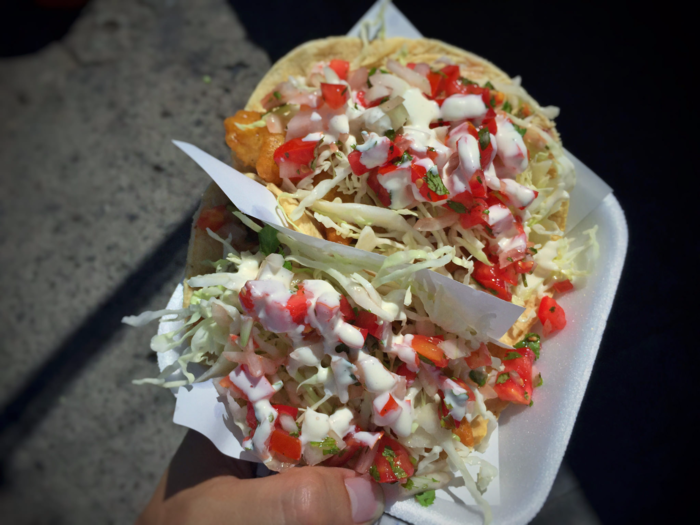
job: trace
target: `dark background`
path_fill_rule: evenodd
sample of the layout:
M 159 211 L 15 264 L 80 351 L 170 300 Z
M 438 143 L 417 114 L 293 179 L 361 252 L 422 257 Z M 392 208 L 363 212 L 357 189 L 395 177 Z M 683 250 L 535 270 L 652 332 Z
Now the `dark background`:
M 540 102 L 561 107 L 557 124 L 567 147 L 611 185 L 627 217 L 630 233 L 629 248 L 620 286 L 566 456 L 593 507 L 604 523 L 676 522 L 687 515 L 697 460 L 695 422 L 698 412 L 694 397 L 699 360 L 690 341 L 691 313 L 696 313 L 694 287 L 695 264 L 698 260 L 697 221 L 689 212 L 697 206 L 696 173 L 697 95 L 690 90 L 697 59 L 691 53 L 698 29 L 691 27 L 691 14 L 673 4 L 645 8 L 639 3 L 630 5 L 529 2 L 480 2 L 438 3 L 398 1 L 394 2 L 424 35 L 442 40 L 484 56 L 512 75 L 521 74 L 528 91 Z M 346 33 L 373 2 L 298 2 L 230 0 L 252 40 L 276 59 L 308 39 Z M 17 56 L 37 51 L 51 41 L 62 37 L 79 14 L 82 1 L 64 2 L 66 9 L 48 9 L 37 4 L 57 4 L 50 2 L 3 2 L 0 17 L 0 56 Z

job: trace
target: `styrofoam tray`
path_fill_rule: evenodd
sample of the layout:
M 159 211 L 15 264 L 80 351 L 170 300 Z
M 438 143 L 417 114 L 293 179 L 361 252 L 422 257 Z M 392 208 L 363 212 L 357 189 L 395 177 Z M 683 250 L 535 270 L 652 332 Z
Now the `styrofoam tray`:
M 595 269 L 584 286 L 557 299 L 567 313 L 567 328 L 543 343 L 542 357 L 536 364 L 544 379 L 544 385 L 536 391 L 534 407 L 510 406 L 499 419 L 499 464 L 500 504 L 492 505 L 495 524 L 524 524 L 531 520 L 543 505 L 562 461 L 588 381 L 618 285 L 628 245 L 628 230 L 623 212 L 616 198 L 609 193 L 594 210 L 592 205 L 610 190 L 603 182 L 577 159 L 572 158 L 580 175 L 576 193 L 572 193 L 572 208 L 570 212 L 578 223 L 566 236 L 580 240 L 582 231 L 597 225 L 600 254 Z M 438 491 L 435 503 L 429 508 L 422 507 L 412 499 L 393 503 L 388 510 L 391 515 L 416 524 L 474 524 L 483 522 L 478 507 L 469 507 L 451 497 L 448 490 Z M 389 26 L 387 33 L 415 37 L 421 36 L 410 22 L 391 4 L 386 11 L 387 23 L 394 22 L 394 32 Z M 169 301 L 168 308 L 178 308 L 182 300 L 182 288 L 180 284 Z M 173 361 L 174 355 L 158 354 L 160 370 Z M 373 19 L 378 9 L 377 3 L 362 19 Z M 160 333 L 176 328 L 164 322 L 159 329 Z M 583 203 L 583 209 L 576 208 L 577 203 Z

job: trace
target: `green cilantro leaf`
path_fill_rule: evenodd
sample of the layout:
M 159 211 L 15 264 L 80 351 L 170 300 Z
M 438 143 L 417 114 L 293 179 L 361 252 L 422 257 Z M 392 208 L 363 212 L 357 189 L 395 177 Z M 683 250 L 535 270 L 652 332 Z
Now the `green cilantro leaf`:
M 538 374 L 536 382 L 535 387 L 539 387 L 543 385 L 543 379 L 541 374 L 542 373 Z
M 540 355 L 541 345 L 541 340 L 539 335 L 534 333 L 527 333 L 523 339 L 514 345 L 514 348 L 522 348 L 526 347 L 530 349 L 535 355 L 535 360 L 539 359 Z
M 412 479 L 410 478 L 409 478 L 406 483 L 402 485 L 403 488 L 407 490 L 411 490 L 414 486 L 415 485 Z
M 508 113 L 511 113 L 512 111 L 512 107 L 509 101 L 507 100 L 503 103 L 502 110 Z
M 341 451 L 337 446 L 335 440 L 329 436 L 329 437 L 325 438 L 322 442 L 310 442 L 309 445 L 319 448 L 323 451 L 323 455 L 329 455 L 336 454 Z
M 449 193 L 441 178 L 437 172 L 437 169 L 433 166 L 426 174 L 424 178 L 427 184 L 429 189 L 438 195 L 448 195 Z
M 276 252 L 280 246 L 280 242 L 277 237 L 277 230 L 266 224 L 258 233 L 260 249 L 266 256 Z
M 484 127 L 478 130 L 479 143 L 481 150 L 485 150 L 490 144 L 490 133 L 488 127 Z
M 395 130 L 391 129 L 389 129 L 383 134 L 391 140 L 394 141 L 396 136 L 396 134 Z
M 465 77 L 461 77 L 460 80 L 463 85 L 468 85 L 472 84 L 473 85 L 477 85 L 477 83 Z
M 289 432 L 291 433 L 289 435 L 293 437 L 299 437 L 299 432 L 297 431 L 293 432 Z
M 416 501 L 423 507 L 428 507 L 434 503 L 435 499 L 435 490 L 430 490 L 425 492 L 424 492 L 415 496 Z
M 375 481 L 379 482 L 380 478 L 377 468 L 375 465 L 372 465 L 369 470 L 370 475 L 373 477 Z
M 508 352 L 504 358 L 503 357 L 504 362 L 506 360 L 511 360 L 519 358 L 522 358 L 522 355 L 520 353 L 516 352 Z
M 274 90 L 273 95 L 276 99 L 280 100 L 281 98 L 282 97 L 280 92 Z
M 400 165 L 406 162 L 410 162 L 414 158 L 407 152 L 409 151 L 404 151 L 400 158 L 395 159 L 393 162 L 396 165 Z
M 448 206 L 454 211 L 461 214 L 466 213 L 466 208 L 464 204 L 458 202 L 452 201 L 448 201 Z
M 487 81 L 484 86 L 484 87 L 488 88 L 492 90 L 495 90 L 495 86 L 489 81 Z
M 521 127 L 514 123 L 512 124 L 515 130 L 522 136 L 523 136 L 526 134 L 527 130 L 526 128 Z
M 525 274 L 523 274 L 525 273 L 521 274 L 524 288 L 525 287 L 528 287 L 527 279 Z
M 291 261 L 285 261 L 283 265 L 284 268 L 291 271 L 292 270 L 292 266 Z
M 496 384 L 501 384 L 506 382 L 510 377 L 509 373 L 501 373 L 503 374 L 499 374 L 496 380 Z

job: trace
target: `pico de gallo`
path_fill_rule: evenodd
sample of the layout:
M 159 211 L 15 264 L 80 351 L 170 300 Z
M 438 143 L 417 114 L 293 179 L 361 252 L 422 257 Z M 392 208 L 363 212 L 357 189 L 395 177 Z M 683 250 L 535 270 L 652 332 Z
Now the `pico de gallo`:
M 385 254 L 418 248 L 431 251 L 451 246 L 453 258 L 443 270 L 454 278 L 501 299 L 525 306 L 529 297 L 548 297 L 566 290 L 581 272 L 574 268 L 563 229 L 571 187 L 575 184 L 574 167 L 564 154 L 552 121 L 559 109 L 539 106 L 518 83 L 502 78 L 486 78 L 482 69 L 443 60 L 432 64 L 411 62 L 408 57 L 398 56 L 374 67 L 355 67 L 349 62 L 337 59 L 314 64 L 306 77 L 293 76 L 278 85 L 260 101 L 265 112 L 243 111 L 226 120 L 227 142 L 241 159 L 250 151 L 254 136 L 261 142 L 256 163 L 259 177 L 282 187 L 284 197 L 297 198 L 298 206 L 288 214 L 292 221 L 310 213 L 330 240 Z M 548 334 L 565 326 L 564 310 L 558 306 L 536 311 Z M 590 237 L 587 247 L 595 246 L 595 229 L 586 232 Z

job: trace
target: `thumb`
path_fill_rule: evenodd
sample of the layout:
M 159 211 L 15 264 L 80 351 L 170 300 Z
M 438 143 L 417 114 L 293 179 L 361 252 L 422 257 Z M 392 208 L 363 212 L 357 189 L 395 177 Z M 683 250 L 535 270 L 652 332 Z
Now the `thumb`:
M 256 523 L 293 525 L 334 524 L 341 525 L 361 523 L 372 523 L 380 517 L 384 510 L 384 496 L 381 487 L 367 475 L 360 475 L 349 469 L 323 467 L 300 467 L 290 469 L 280 474 L 251 480 L 237 480 L 234 498 L 240 502 L 236 508 L 236 514 L 241 523 Z

